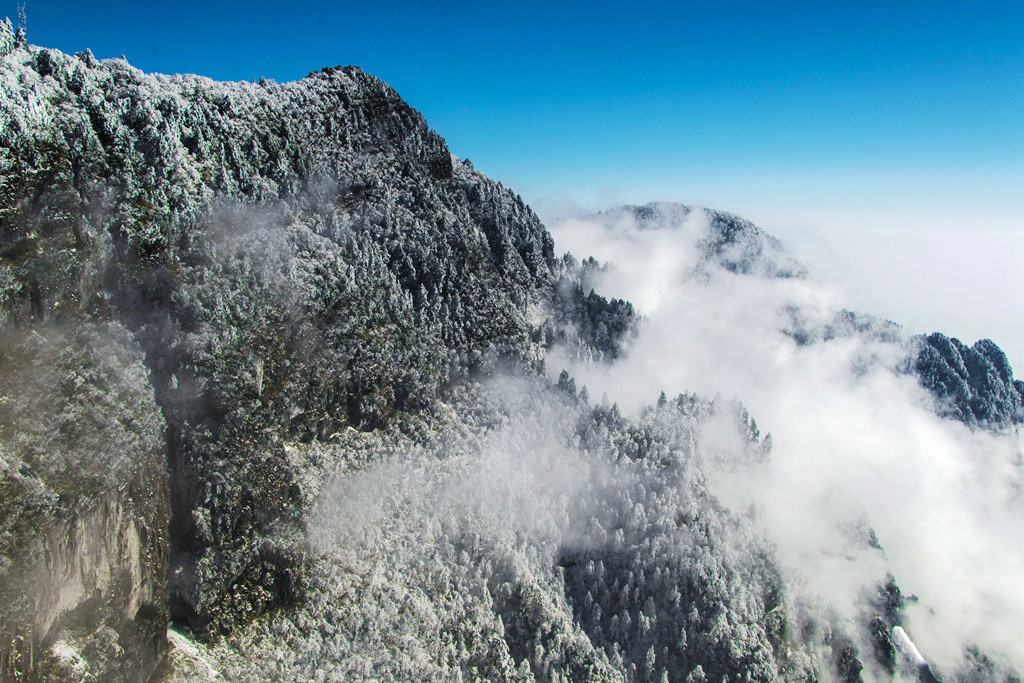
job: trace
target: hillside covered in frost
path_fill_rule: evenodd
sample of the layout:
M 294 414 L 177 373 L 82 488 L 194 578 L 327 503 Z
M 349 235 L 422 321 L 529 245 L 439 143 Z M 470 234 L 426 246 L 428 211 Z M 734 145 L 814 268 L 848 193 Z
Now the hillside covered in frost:
M 979 448 L 999 447 L 1001 486 L 1019 481 L 1011 446 L 1024 392 L 997 345 L 907 335 L 896 325 L 841 309 L 810 305 L 808 271 L 772 237 L 735 215 L 666 204 L 624 208 L 586 219 L 592 240 L 559 257 L 551 234 L 517 195 L 450 154 L 445 141 L 386 84 L 354 67 L 323 69 L 293 83 L 218 83 L 202 77 L 144 74 L 125 62 L 31 46 L 8 22 L 0 28 L 0 678 L 39 680 L 571 680 L 575 681 L 864 680 L 940 675 L 950 680 L 1012 680 L 1021 655 L 1005 637 L 946 618 L 939 595 L 905 591 L 902 541 L 889 546 L 887 518 L 865 503 L 843 513 L 797 510 L 826 530 L 803 564 L 794 558 L 772 502 L 752 493 L 796 452 L 783 435 L 790 423 L 764 403 L 774 436 L 763 435 L 752 413 L 787 377 L 731 375 L 689 376 L 688 368 L 739 368 L 676 330 L 664 335 L 658 307 L 728 297 L 710 321 L 775 287 L 784 294 L 748 317 L 737 357 L 754 357 L 770 341 L 798 359 L 827 358 L 840 348 L 851 377 L 895 383 L 916 401 L 913 419 Z M 590 250 L 619 236 L 634 246 L 671 246 L 672 268 L 631 275 L 627 247 L 617 259 Z M 840 452 L 840 433 L 816 441 L 821 452 Z M 1008 588 L 1009 622 L 1023 604 Z M 555 229 L 570 242 L 581 224 Z M 989 595 L 979 593 L 976 612 L 987 613 Z M 815 574 L 842 583 L 823 590 Z

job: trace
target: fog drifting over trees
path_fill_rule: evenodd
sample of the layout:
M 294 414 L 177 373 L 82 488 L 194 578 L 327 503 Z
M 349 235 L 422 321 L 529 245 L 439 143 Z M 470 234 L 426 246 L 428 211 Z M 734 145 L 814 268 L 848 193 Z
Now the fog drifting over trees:
M 679 215 L 677 207 L 661 206 L 649 218 L 631 211 L 614 211 L 584 219 L 570 219 L 551 226 L 558 247 L 590 253 L 609 262 L 596 291 L 633 300 L 644 319 L 628 357 L 611 367 L 567 363 L 571 373 L 595 392 L 606 392 L 634 411 L 653 393 L 683 387 L 709 395 L 738 396 L 773 439 L 772 459 L 758 469 L 712 475 L 712 489 L 737 510 L 754 504 L 791 575 L 838 610 L 848 612 L 865 586 L 892 571 L 903 590 L 921 598 L 906 608 L 918 643 L 937 662 L 952 662 L 965 642 L 989 643 L 1021 659 L 1017 624 L 1024 623 L 1024 594 L 1020 581 L 1024 552 L 1015 540 L 1024 522 L 1024 502 L 1020 499 L 1022 441 L 1018 428 L 977 429 L 936 415 L 936 400 L 907 369 L 908 354 L 923 341 L 894 324 L 846 311 L 836 292 L 810 276 L 783 278 L 705 267 L 705 255 L 697 246 L 708 230 L 709 215 L 699 211 Z M 853 556 L 842 528 L 860 524 L 870 525 L 884 551 L 885 562 Z
M 777 240 L 738 216 L 672 204 L 626 207 L 546 228 L 519 196 L 450 153 L 444 140 L 386 84 L 354 67 L 324 69 L 294 83 L 217 83 L 201 77 L 149 75 L 120 60 L 37 48 L 7 22 L 0 29 L 0 561 L 0 676 L 44 679 L 313 680 L 795 681 L 921 679 L 1018 681 L 1024 658 L 1017 632 L 1024 621 L 1020 426 L 1024 390 L 996 345 L 914 335 L 892 323 L 851 311 Z

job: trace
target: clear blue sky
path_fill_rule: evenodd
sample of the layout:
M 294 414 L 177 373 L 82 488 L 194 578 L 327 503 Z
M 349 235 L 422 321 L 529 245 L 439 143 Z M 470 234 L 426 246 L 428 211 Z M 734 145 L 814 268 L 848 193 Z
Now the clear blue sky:
M 852 289 L 873 287 L 861 268 L 884 270 L 872 253 L 889 248 L 893 265 L 918 254 L 931 268 L 917 292 L 893 295 L 903 301 L 951 279 L 957 286 L 1024 296 L 1024 1 L 992 2 L 893 1 L 764 3 L 748 1 L 539 3 L 379 2 L 325 3 L 210 2 L 147 3 L 26 0 L 29 42 L 70 52 L 91 48 L 99 58 L 121 56 L 145 71 L 198 73 L 218 79 L 295 79 L 323 66 L 356 64 L 392 85 L 448 140 L 451 150 L 518 191 L 549 217 L 570 208 L 663 198 L 713 206 L 748 215 L 804 249 L 847 253 L 864 281 Z M 897 285 L 884 283 L 863 305 L 915 327 L 943 327 L 944 320 L 909 321 L 903 308 L 884 309 L 885 293 Z M 977 254 L 961 246 L 980 230 L 991 249 Z M 976 264 L 952 269 L 941 261 L 967 255 Z M 1024 321 L 1017 328 L 1019 362 L 1024 363 Z M 0 15 L 16 15 L 16 3 L 0 0 Z M 978 279 L 993 271 L 1004 274 L 998 283 Z M 982 302 L 966 299 L 955 306 L 978 309 Z M 983 336 L 985 331 L 965 327 L 956 334 Z M 993 249 L 1001 252 L 993 263 L 983 264 Z M 865 240 L 879 244 L 856 255 Z

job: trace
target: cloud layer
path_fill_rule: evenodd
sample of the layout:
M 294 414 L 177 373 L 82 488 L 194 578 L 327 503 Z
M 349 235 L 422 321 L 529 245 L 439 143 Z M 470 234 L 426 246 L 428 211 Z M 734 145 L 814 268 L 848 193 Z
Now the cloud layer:
M 921 598 L 908 607 L 908 630 L 928 660 L 949 666 L 969 643 L 1007 654 L 1020 666 L 1024 661 L 1024 647 L 1018 641 L 1019 624 L 1024 623 L 1024 551 L 1019 544 L 1024 518 L 1021 434 L 975 431 L 935 415 L 931 399 L 911 375 L 900 372 L 913 342 L 903 331 L 867 318 L 858 331 L 824 335 L 844 305 L 839 292 L 811 278 L 775 279 L 731 273 L 711 265 L 700 268 L 702 255 L 696 244 L 709 230 L 705 214 L 694 211 L 687 220 L 652 230 L 624 213 L 563 220 L 551 226 L 557 248 L 612 264 L 598 286 L 600 294 L 630 299 L 646 320 L 628 356 L 612 366 L 581 363 L 568 356 L 549 358 L 548 367 L 555 374 L 564 367 L 596 397 L 604 392 L 626 412 L 635 411 L 663 391 L 671 396 L 684 391 L 739 398 L 775 442 L 770 462 L 759 469 L 711 476 L 718 495 L 737 509 L 755 504 L 792 577 L 841 613 L 852 613 L 861 593 L 891 571 L 904 592 Z M 885 554 L 861 551 L 842 530 L 864 522 L 874 530 Z M 794 329 L 806 331 L 811 344 L 798 344 Z

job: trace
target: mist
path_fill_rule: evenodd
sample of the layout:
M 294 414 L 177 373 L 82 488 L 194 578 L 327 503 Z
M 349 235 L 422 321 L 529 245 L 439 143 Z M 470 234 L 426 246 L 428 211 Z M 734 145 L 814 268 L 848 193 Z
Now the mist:
M 631 300 L 639 315 L 638 332 L 615 362 L 581 351 L 578 338 L 543 351 L 548 377 L 493 375 L 451 385 L 423 415 L 402 414 L 391 429 L 367 432 L 347 427 L 323 440 L 287 444 L 307 506 L 302 547 L 310 556 L 300 629 L 283 612 L 254 623 L 210 655 L 229 679 L 256 669 L 313 673 L 325 680 L 356 680 L 385 672 L 398 680 L 452 680 L 466 670 L 491 680 L 569 679 L 646 680 L 719 679 L 739 670 L 796 680 L 841 675 L 838 663 L 848 645 L 864 665 L 863 680 L 913 680 L 915 661 L 887 669 L 865 627 L 878 608 L 872 601 L 892 576 L 906 600 L 898 623 L 907 648 L 942 673 L 962 672 L 969 646 L 1020 668 L 1024 660 L 1016 631 L 1024 618 L 1024 553 L 1016 542 L 1024 523 L 1022 440 L 1018 431 L 990 432 L 938 417 L 934 400 L 909 371 L 914 337 L 892 322 L 847 314 L 843 290 L 820 282 L 767 235 L 709 249 L 711 213 L 663 204 L 664 225 L 639 224 L 628 210 L 553 224 L 556 247 L 607 264 L 590 275 L 599 294 Z M 287 256 L 286 246 L 268 243 L 261 248 Z M 273 543 L 293 543 L 288 531 Z
M 667 180 L 662 183 L 608 187 L 586 194 L 566 188 L 558 193 L 531 195 L 528 200 L 548 226 L 559 224 L 615 206 L 648 201 L 651 195 L 675 196 L 683 186 L 694 204 L 727 208 L 747 217 L 785 241 L 788 250 L 807 264 L 813 264 L 817 277 L 841 293 L 846 306 L 898 321 L 916 334 L 937 331 L 966 340 L 990 338 L 1000 345 L 1015 367 L 1024 365 L 1024 323 L 1007 308 L 1007 299 L 1024 290 L 1024 271 L 1018 265 L 1024 257 L 1024 237 L 1019 218 L 1024 207 L 1016 195 L 1020 182 L 996 176 L 915 179 L 887 174 L 857 175 L 736 175 L 732 170 L 728 176 L 708 175 Z
M 1024 552 L 1018 543 L 1024 524 L 1022 457 L 1024 443 L 1018 429 L 994 433 L 937 417 L 933 400 L 904 369 L 915 344 L 907 332 L 879 320 L 835 334 L 837 316 L 848 304 L 841 288 L 828 285 L 812 276 L 786 279 L 732 273 L 703 258 L 697 244 L 708 230 L 705 214 L 696 211 L 659 229 L 641 228 L 630 215 L 614 212 L 587 218 L 567 218 L 550 226 L 558 250 L 595 258 L 610 265 L 596 287 L 599 294 L 629 299 L 643 317 L 638 336 L 624 358 L 612 365 L 583 362 L 569 352 L 548 356 L 549 373 L 565 368 L 594 395 L 608 394 L 628 414 L 636 414 L 661 391 L 739 398 L 774 443 L 769 462 L 742 470 L 708 471 L 711 490 L 735 511 L 754 506 L 792 581 L 839 614 L 853 614 L 859 598 L 890 571 L 905 594 L 919 598 L 908 603 L 908 632 L 930 663 L 952 667 L 969 644 L 1005 654 L 1019 667 L 1024 661 L 1018 630 L 1024 619 Z M 883 554 L 866 552 L 850 539 L 849 528 L 865 524 L 876 533 Z

